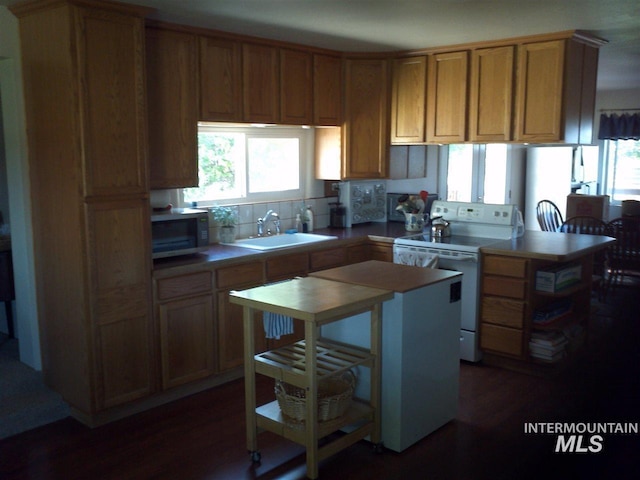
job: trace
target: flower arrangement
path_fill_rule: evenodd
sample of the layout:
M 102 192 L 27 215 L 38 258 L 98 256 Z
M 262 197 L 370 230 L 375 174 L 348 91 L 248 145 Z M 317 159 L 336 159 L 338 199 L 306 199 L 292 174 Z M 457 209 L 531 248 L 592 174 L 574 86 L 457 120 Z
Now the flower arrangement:
M 398 198 L 398 205 L 396 206 L 396 210 L 406 213 L 419 214 L 424 212 L 426 197 L 427 199 L 428 192 L 422 190 L 419 195 L 404 195 Z

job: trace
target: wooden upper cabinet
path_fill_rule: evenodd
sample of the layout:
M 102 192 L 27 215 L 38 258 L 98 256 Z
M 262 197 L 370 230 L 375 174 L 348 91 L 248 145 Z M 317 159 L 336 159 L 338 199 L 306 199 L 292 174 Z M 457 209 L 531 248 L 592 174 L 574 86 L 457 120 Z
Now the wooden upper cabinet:
M 342 60 L 338 57 L 316 54 L 314 57 L 313 90 L 314 109 L 313 120 L 314 125 L 323 126 L 340 126 L 342 122 Z
M 469 119 L 469 141 L 482 142 L 511 141 L 513 91 L 514 75 L 514 45 L 501 47 L 472 50 L 470 90 Z
M 312 123 L 313 96 L 312 80 L 313 58 L 311 53 L 296 50 L 280 49 L 280 123 L 298 125 L 308 125 Z
M 343 143 L 342 178 L 386 178 L 388 174 L 389 152 L 389 74 L 388 61 L 384 59 L 347 59 L 345 65 L 345 121 L 343 131 Z
M 519 45 L 518 53 L 517 104 L 515 140 L 527 142 L 554 142 L 574 144 L 581 143 L 591 144 L 593 140 L 593 124 L 597 71 L 598 47 L 592 43 L 586 43 L 573 38 Z
M 274 47 L 252 44 L 243 44 L 242 49 L 243 79 L 243 120 L 247 122 L 264 123 L 278 123 L 279 119 L 280 94 L 279 83 L 279 50 Z
M 242 122 L 242 61 L 241 44 L 235 41 L 204 36 L 200 36 L 200 121 Z
M 148 106 L 150 183 L 152 189 L 193 187 L 198 185 L 197 133 L 198 111 L 197 39 L 195 35 L 176 31 L 147 28 L 146 33 L 147 87 Z
M 449 143 L 462 142 L 466 140 L 467 96 L 468 51 L 457 51 L 459 52 L 442 53 L 429 56 L 428 75 L 427 122 L 427 142 L 434 143 Z
M 563 133 L 561 122 L 562 118 L 563 87 L 564 83 L 565 40 L 554 41 L 526 44 L 519 46 L 516 134 L 516 140 L 529 141 L 559 141 Z M 574 84 L 575 89 L 580 87 Z
M 399 144 L 408 143 L 420 143 L 425 141 L 425 122 L 426 90 L 427 56 L 396 59 L 393 63 L 391 118 L 391 143 Z
M 79 99 L 83 123 L 80 131 L 83 138 L 81 146 L 84 150 L 82 158 L 85 175 L 84 185 L 86 196 L 95 196 L 117 194 L 139 194 L 147 191 L 146 122 L 144 72 L 144 28 L 139 19 L 125 14 L 88 9 L 77 8 L 76 48 L 80 81 Z

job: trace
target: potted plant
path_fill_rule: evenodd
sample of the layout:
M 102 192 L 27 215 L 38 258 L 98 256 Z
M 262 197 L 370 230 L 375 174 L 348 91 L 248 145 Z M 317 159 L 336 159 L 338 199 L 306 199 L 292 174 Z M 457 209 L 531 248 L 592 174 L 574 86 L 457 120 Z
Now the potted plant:
M 237 221 L 237 215 L 234 208 L 226 206 L 217 206 L 212 209 L 212 214 L 214 222 L 218 229 L 218 238 L 220 243 L 234 243 L 236 234 L 235 229 Z

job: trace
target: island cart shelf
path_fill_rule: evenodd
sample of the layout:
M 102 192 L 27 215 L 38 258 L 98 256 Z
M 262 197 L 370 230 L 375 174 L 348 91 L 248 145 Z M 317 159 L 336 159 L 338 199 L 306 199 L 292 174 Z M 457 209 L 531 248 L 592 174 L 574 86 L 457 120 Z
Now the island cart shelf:
M 273 432 L 305 446 L 307 475 L 310 479 L 318 478 L 318 462 L 368 436 L 375 445 L 380 444 L 380 386 L 381 318 L 382 302 L 394 298 L 392 291 L 310 277 L 306 277 L 241 291 L 230 291 L 230 302 L 243 306 L 245 369 L 245 389 L 247 436 L 247 447 L 254 461 L 260 460 L 257 442 L 258 428 Z M 345 415 L 333 420 L 319 423 L 317 394 L 319 380 L 336 375 L 359 365 L 369 367 L 371 371 L 371 400 L 365 403 L 354 399 Z M 256 355 L 254 345 L 254 314 L 256 310 L 268 311 L 289 316 L 305 323 L 305 338 L 297 343 Z M 284 418 L 276 401 L 257 407 L 256 401 L 255 377 L 257 373 L 306 389 L 306 414 L 304 423 L 295 423 Z M 371 311 L 371 343 L 369 350 L 319 338 L 319 327 L 367 311 Z M 356 425 L 355 430 L 319 447 L 318 440 L 348 425 Z

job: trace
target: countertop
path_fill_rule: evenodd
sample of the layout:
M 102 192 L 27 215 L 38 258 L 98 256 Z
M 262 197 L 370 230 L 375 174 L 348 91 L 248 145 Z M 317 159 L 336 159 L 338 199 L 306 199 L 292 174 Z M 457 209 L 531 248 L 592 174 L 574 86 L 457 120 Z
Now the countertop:
M 300 320 L 316 322 L 320 324 L 324 321 L 334 320 L 375 304 L 391 299 L 394 295 L 392 291 L 360 285 L 346 284 L 314 277 L 298 278 L 283 282 L 230 293 L 230 301 L 235 304 L 287 315 Z
M 391 290 L 399 293 L 403 293 L 443 281 L 463 274 L 454 271 L 425 268 L 418 268 L 381 261 L 372 260 L 359 263 L 320 271 L 311 273 L 310 276 L 352 284 L 364 285 L 370 287 Z
M 389 222 L 387 223 L 370 223 L 353 226 L 352 228 L 330 228 L 314 229 L 313 233 L 318 234 L 336 236 L 338 240 L 331 240 L 324 242 L 289 248 L 273 250 L 265 252 L 229 245 L 211 244 L 207 251 L 197 254 L 178 257 L 157 259 L 153 262 L 154 270 L 202 264 L 210 262 L 216 262 L 233 261 L 238 259 L 249 260 L 253 257 L 261 259 L 271 255 L 279 255 L 283 253 L 298 250 L 304 248 L 308 250 L 327 248 L 333 241 L 336 245 L 340 242 L 353 242 L 357 240 L 366 238 L 376 241 L 392 243 L 395 238 L 410 235 L 410 232 L 405 231 L 403 222 Z
M 524 235 L 517 239 L 503 241 L 481 248 L 481 252 L 485 254 L 493 254 L 547 260 L 559 262 L 569 261 L 603 249 L 616 240 L 610 237 L 590 235 L 570 234 L 552 232 L 530 231 L 525 231 Z

